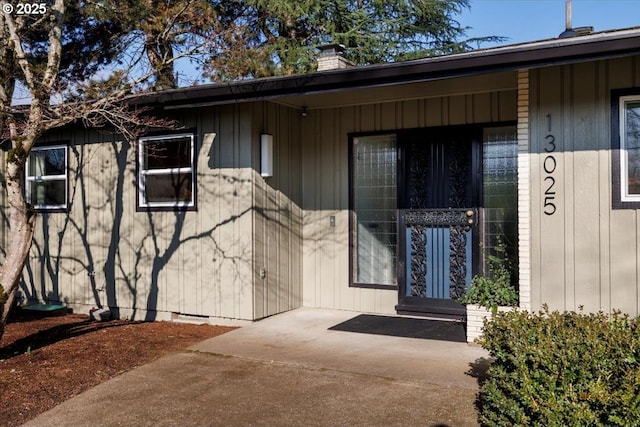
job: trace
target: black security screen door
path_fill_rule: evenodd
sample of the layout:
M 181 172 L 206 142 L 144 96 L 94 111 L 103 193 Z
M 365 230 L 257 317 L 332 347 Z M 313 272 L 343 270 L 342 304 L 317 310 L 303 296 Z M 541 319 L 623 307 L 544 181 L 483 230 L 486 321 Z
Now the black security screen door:
M 436 315 L 456 316 L 465 314 L 464 307 L 455 301 L 470 283 L 478 253 L 476 228 L 480 189 L 479 185 L 482 178 L 480 155 L 482 136 L 481 129 L 470 127 L 433 128 L 404 134 L 400 139 L 398 241 L 398 268 L 399 301 L 396 310 L 402 313 L 426 313 Z
M 397 311 L 403 313 L 457 316 L 464 316 L 464 307 L 454 302 L 469 284 L 474 274 L 487 274 L 486 257 L 497 254 L 496 249 L 499 243 L 505 244 L 512 267 L 512 276 L 517 282 L 517 165 L 518 145 L 516 128 L 513 123 L 485 124 L 404 130 L 352 135 L 350 147 L 350 286 L 395 290 L 399 292 Z

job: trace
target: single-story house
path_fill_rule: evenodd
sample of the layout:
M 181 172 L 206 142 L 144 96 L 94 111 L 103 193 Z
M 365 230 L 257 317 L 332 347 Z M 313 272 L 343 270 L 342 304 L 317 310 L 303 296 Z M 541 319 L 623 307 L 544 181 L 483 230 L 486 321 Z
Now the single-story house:
M 141 95 L 136 101 L 181 124 L 181 129 L 149 134 L 133 141 L 90 130 L 66 129 L 48 135 L 30 155 L 25 179 L 28 196 L 40 213 L 22 290 L 25 299 L 61 301 L 83 313 L 94 307 L 108 307 L 122 318 L 149 319 L 255 320 L 299 307 L 342 309 L 373 313 L 464 317 L 464 308 L 455 301 L 474 275 L 486 273 L 487 257 L 502 241 L 514 266 L 521 307 L 597 311 L 618 309 L 635 317 L 640 311 L 640 28 L 584 34 L 405 62 L 351 68 L 334 46 L 320 57 L 318 73 L 197 86 Z

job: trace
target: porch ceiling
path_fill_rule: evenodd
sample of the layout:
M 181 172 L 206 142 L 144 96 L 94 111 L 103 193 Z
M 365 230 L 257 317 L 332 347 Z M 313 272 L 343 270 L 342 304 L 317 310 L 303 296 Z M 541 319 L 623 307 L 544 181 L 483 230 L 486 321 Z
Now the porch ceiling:
M 275 99 L 274 102 L 291 107 L 310 110 L 358 105 L 364 105 L 377 103 L 460 95 L 474 94 L 517 89 L 517 71 L 495 73 L 478 76 L 446 79 L 435 81 L 389 85 L 379 87 L 357 88 L 329 91 L 312 94 L 285 96 Z

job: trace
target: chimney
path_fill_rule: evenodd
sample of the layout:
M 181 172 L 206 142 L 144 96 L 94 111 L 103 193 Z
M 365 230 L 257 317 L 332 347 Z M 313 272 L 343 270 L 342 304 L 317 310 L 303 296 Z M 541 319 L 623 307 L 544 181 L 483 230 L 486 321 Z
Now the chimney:
M 355 65 L 343 57 L 344 56 L 345 46 L 338 44 L 327 45 L 319 46 L 320 53 L 317 60 L 317 71 L 322 71 L 342 69 L 352 67 Z
M 590 26 L 586 27 L 582 27 L 572 28 L 572 4 L 571 0 L 567 0 L 565 4 L 565 31 L 560 34 L 558 38 L 567 38 L 590 34 L 593 32 L 593 27 Z

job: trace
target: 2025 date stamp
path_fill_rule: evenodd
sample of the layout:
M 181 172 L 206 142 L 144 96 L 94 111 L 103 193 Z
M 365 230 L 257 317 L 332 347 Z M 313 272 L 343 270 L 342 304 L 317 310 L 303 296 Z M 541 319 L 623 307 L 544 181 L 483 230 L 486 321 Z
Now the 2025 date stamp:
M 3 13 L 7 14 L 24 15 L 44 15 L 47 11 L 47 3 L 25 2 L 21 2 L 14 4 L 3 2 L 1 8 Z

